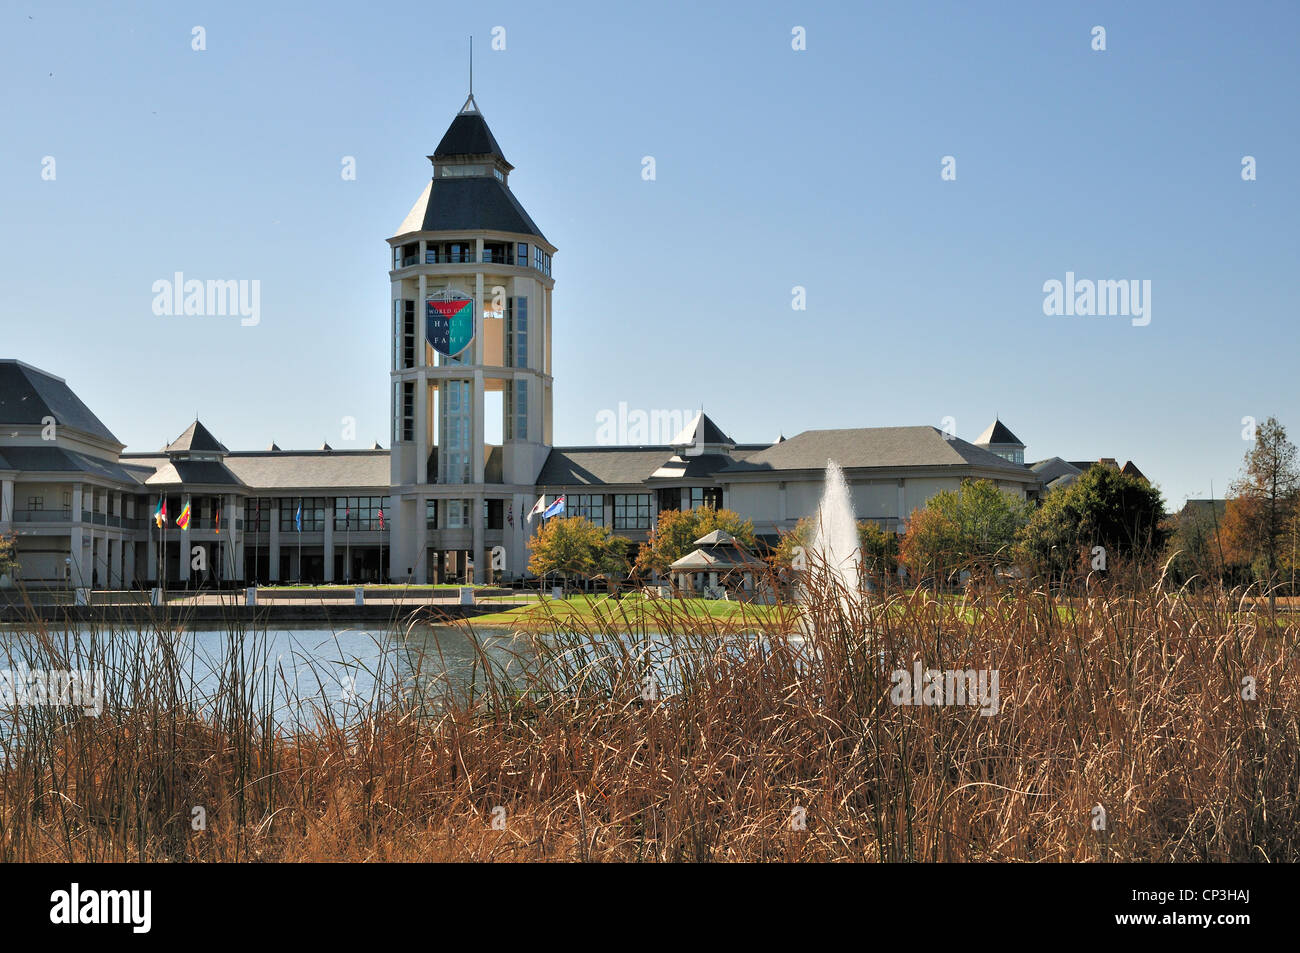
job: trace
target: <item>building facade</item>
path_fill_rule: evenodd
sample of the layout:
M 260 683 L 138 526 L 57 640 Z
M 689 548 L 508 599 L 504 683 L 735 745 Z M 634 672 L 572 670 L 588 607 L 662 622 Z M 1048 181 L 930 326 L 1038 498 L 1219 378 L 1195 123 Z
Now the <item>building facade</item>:
M 553 447 L 552 308 L 554 247 L 510 190 L 511 166 L 471 95 L 433 152 L 431 180 L 389 241 L 392 449 L 230 451 L 197 419 L 159 453 L 130 453 L 60 377 L 11 359 L 0 361 L 0 534 L 16 536 L 20 577 L 26 585 L 124 588 L 160 585 L 188 587 L 285 582 L 476 582 L 525 579 L 530 536 L 541 523 L 526 516 L 539 498 L 565 497 L 565 515 L 580 515 L 636 542 L 645 541 L 661 510 L 726 507 L 753 521 L 758 538 L 769 543 L 817 508 L 828 459 L 843 467 L 858 517 L 901 531 L 911 513 L 939 491 L 957 488 L 965 479 L 988 479 L 1018 498 L 1037 498 L 1048 484 L 1063 485 L 1090 463 L 1051 458 L 1026 466 L 1023 444 L 999 419 L 973 444 L 929 426 L 807 431 L 775 443 L 739 444 L 701 411 L 669 445 Z M 501 414 L 501 443 L 487 444 L 488 413 Z M 188 527 L 175 523 L 188 502 Z

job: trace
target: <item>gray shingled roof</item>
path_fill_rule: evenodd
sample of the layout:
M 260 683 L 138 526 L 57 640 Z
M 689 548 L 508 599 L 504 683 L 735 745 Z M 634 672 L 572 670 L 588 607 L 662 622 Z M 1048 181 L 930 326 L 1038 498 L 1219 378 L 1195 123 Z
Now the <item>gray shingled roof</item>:
M 1030 467 L 1040 478 L 1044 484 L 1049 484 L 1061 477 L 1067 475 L 1076 477 L 1082 472 L 1077 466 L 1059 457 L 1054 457 L 1033 463 Z
M 670 447 L 619 446 L 615 447 L 552 448 L 536 480 L 537 486 L 586 486 L 640 484 L 674 454 Z
M 724 454 L 699 454 L 701 455 L 672 456 L 650 475 L 649 479 L 660 480 L 671 480 L 693 478 L 709 478 L 735 461 L 731 456 Z
M 146 482 L 149 486 L 209 485 L 214 486 L 243 486 L 242 481 L 224 464 L 218 461 L 178 460 L 161 466 Z
M 175 441 L 166 447 L 167 452 L 185 452 L 228 453 L 227 448 L 217 440 L 203 424 L 196 419 Z
M 508 164 L 502 150 L 480 112 L 461 112 L 454 118 L 430 159 L 490 155 Z
M 892 427 L 806 431 L 724 468 L 720 474 L 759 472 L 777 470 L 816 470 L 824 468 L 830 459 L 845 468 L 976 467 L 1029 475 L 1027 468 L 1010 462 L 990 452 L 958 438 L 947 439 L 942 432 L 931 426 Z
M 400 235 L 415 231 L 447 231 L 485 229 L 537 236 L 545 240 L 544 235 L 506 185 L 492 176 L 432 179 L 396 233 Z
M 0 425 L 42 425 L 44 417 L 53 417 L 59 426 L 83 432 L 120 445 L 116 437 L 61 379 L 13 359 L 0 360 Z
M 270 490 L 299 487 L 352 488 L 372 487 L 386 494 L 390 485 L 390 455 L 388 451 L 335 451 L 328 452 L 314 451 L 236 452 L 226 457 L 225 464 L 247 486 L 256 490 Z
M 7 446 L 4 451 L 4 457 L 10 469 L 19 471 L 84 473 L 132 484 L 141 483 L 141 475 L 113 462 L 56 446 Z
M 1026 446 L 998 418 L 973 442 L 977 445 L 1014 445 L 1022 448 Z

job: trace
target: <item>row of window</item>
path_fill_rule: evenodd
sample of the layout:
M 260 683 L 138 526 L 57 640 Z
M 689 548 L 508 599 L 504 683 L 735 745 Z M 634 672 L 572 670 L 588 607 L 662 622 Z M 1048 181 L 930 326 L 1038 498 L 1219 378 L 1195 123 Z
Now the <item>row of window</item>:
M 479 260 L 475 243 L 471 241 L 443 243 L 427 243 L 423 260 L 427 264 L 461 263 L 472 264 Z M 508 245 L 497 243 L 485 247 L 481 257 L 481 262 L 513 265 L 529 267 L 529 243 L 521 242 Z M 420 253 L 418 241 L 394 247 L 393 266 L 394 270 L 419 264 Z M 532 268 L 549 277 L 552 273 L 552 257 L 539 246 L 532 245 Z
M 695 509 L 703 507 L 718 509 L 722 508 L 722 491 L 720 487 L 666 488 L 659 491 L 659 510 L 672 510 Z
M 438 167 L 438 175 L 443 178 L 476 177 L 487 176 L 489 167 L 479 164 L 470 164 L 468 165 L 443 165 Z M 495 178 L 501 182 L 505 182 L 505 176 L 501 169 L 492 166 L 491 171 Z
M 379 531 L 381 514 L 387 498 L 353 496 L 329 498 L 279 498 L 279 531 L 284 532 L 297 532 L 296 518 L 301 505 L 301 532 L 323 532 L 328 518 L 333 517 L 335 531 Z M 273 500 L 269 498 L 252 498 L 245 501 L 245 527 L 250 532 L 265 532 L 270 530 Z

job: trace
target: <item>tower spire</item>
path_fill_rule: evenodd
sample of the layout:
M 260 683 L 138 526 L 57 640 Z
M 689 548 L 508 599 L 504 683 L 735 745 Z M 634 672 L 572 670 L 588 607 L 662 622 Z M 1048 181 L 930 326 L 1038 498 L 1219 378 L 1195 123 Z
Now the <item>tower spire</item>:
M 478 108 L 473 95 L 473 59 L 472 34 L 469 38 L 469 91 L 467 99 L 459 112 L 462 114 L 474 114 L 479 112 Z

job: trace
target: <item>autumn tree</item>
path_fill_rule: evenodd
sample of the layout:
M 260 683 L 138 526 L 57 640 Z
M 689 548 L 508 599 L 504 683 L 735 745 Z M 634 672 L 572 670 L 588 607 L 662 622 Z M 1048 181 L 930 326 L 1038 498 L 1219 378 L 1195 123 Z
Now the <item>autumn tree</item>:
M 1000 562 L 1009 562 L 1011 550 L 1019 532 L 1029 520 L 1030 503 L 1003 491 L 989 480 L 966 480 L 957 491 L 943 491 L 928 500 L 924 508 L 914 511 L 900 546 L 902 560 L 914 571 L 922 576 L 939 576 L 957 569 L 990 571 Z
M 16 537 L 12 535 L 6 535 L 0 534 L 0 576 L 8 575 L 12 578 L 13 573 L 19 563 L 16 548 Z
M 592 523 L 583 516 L 557 517 L 546 520 L 538 534 L 531 538 L 528 544 L 531 553 L 528 565 L 529 571 L 540 577 L 557 572 L 567 582 L 570 577 L 588 578 L 614 565 L 611 561 L 612 538 L 608 531 Z
M 635 563 L 637 573 L 668 573 L 673 562 L 695 549 L 694 541 L 716 530 L 722 530 L 734 537 L 739 545 L 752 551 L 756 544 L 752 521 L 741 518 L 734 510 L 699 507 L 688 511 L 666 510 L 659 513 L 656 525 L 651 531 L 648 541 L 640 547 Z
M 1282 554 L 1287 551 L 1300 484 L 1296 447 L 1289 441 L 1284 427 L 1272 416 L 1257 429 L 1255 444 L 1245 455 L 1242 474 L 1231 486 L 1225 522 L 1228 526 L 1224 534 L 1226 544 L 1243 553 L 1252 553 L 1260 560 L 1263 577 L 1269 589 L 1271 609 L 1275 608 L 1275 591 Z

